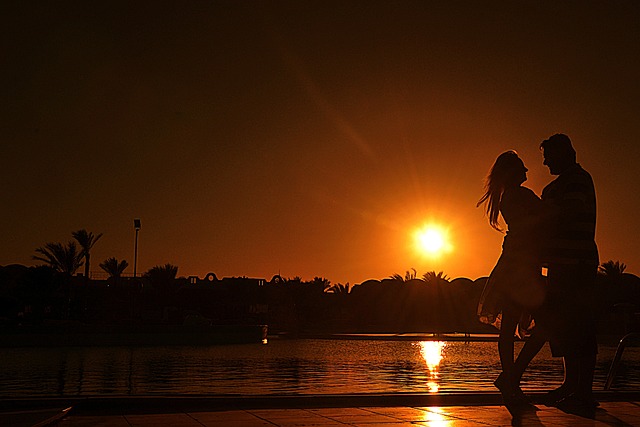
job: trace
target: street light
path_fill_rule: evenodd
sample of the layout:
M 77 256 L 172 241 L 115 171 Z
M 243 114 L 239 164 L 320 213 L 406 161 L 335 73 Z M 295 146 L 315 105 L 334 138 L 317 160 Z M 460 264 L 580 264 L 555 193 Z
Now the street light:
M 133 272 L 134 278 L 136 277 L 137 265 L 138 240 L 138 237 L 139 231 L 141 227 L 141 222 L 139 218 L 134 219 L 135 236 L 134 257 L 134 268 Z

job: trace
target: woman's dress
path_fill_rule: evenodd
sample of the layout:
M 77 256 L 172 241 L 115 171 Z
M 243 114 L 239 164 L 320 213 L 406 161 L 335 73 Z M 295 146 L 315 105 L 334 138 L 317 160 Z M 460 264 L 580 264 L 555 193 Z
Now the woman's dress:
M 541 220 L 542 202 L 532 190 L 520 186 L 505 191 L 500 204 L 500 211 L 508 229 L 504 238 L 501 255 L 486 283 L 478 305 L 478 316 L 480 321 L 500 329 L 503 310 L 517 311 L 521 317 L 516 335 L 523 336 L 534 326 L 530 313 L 542 304 L 545 295 L 543 278 L 541 273 L 540 254 L 544 233 L 540 224 Z

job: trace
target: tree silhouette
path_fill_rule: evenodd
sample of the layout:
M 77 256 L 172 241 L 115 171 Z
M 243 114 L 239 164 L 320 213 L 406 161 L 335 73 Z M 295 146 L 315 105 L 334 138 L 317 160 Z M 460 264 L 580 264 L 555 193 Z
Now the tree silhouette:
M 428 284 L 439 284 L 445 282 L 449 282 L 449 280 L 447 276 L 441 271 L 437 273 L 435 271 L 431 271 L 426 273 L 423 275 L 423 280 Z
M 99 264 L 100 268 L 108 274 L 110 278 L 113 278 L 116 282 L 120 278 L 122 274 L 129 264 L 126 260 L 118 261 L 115 257 L 111 257 Z
M 47 243 L 42 247 L 37 248 L 35 252 L 40 255 L 34 255 L 33 259 L 43 262 L 50 267 L 59 272 L 70 276 L 74 275 L 79 268 L 83 265 L 83 254 L 78 248 L 74 241 L 69 241 L 66 245 L 56 242 Z
M 177 266 L 170 264 L 166 264 L 163 266 L 157 266 L 153 267 L 144 273 L 144 277 L 148 279 L 152 285 L 157 289 L 166 291 L 174 288 L 178 270 Z
M 284 283 L 288 285 L 294 285 L 292 286 L 300 285 L 304 282 L 300 276 L 294 276 L 296 277 L 285 279 L 284 278 Z
M 332 285 L 324 290 L 328 293 L 332 293 L 336 294 L 345 295 L 349 293 L 350 289 L 350 284 L 347 282 L 345 285 L 338 283 Z
M 81 256 L 84 257 L 84 274 L 85 280 L 89 280 L 90 258 L 90 252 L 93 247 L 102 236 L 102 233 L 95 235 L 91 232 L 89 232 L 85 229 L 81 229 L 72 233 L 72 235 L 78 243 L 82 249 Z
M 74 241 L 69 241 L 66 245 L 59 243 L 48 243 L 43 246 L 36 249 L 37 255 L 32 256 L 34 260 L 42 261 L 47 265 L 64 276 L 63 280 L 65 297 L 66 302 L 65 317 L 69 319 L 73 311 L 72 306 L 74 298 L 71 287 L 71 278 L 83 264 L 83 255 Z
M 324 291 L 328 290 L 332 286 L 330 280 L 320 277 L 317 276 L 309 283 L 314 284 L 321 285 Z
M 617 261 L 610 260 L 602 264 L 597 268 L 600 273 L 610 277 L 611 278 L 615 278 L 621 276 L 624 272 L 626 268 L 626 264 Z
M 404 277 L 397 273 L 394 274 L 389 277 L 392 280 L 399 282 L 408 282 L 408 281 L 416 279 L 417 275 L 417 273 L 416 269 L 412 268 L 411 269 L 406 271 Z
M 600 311 L 606 312 L 616 307 L 620 310 L 620 307 L 631 307 L 640 303 L 633 285 L 635 276 L 625 273 L 626 265 L 618 261 L 610 260 L 601 264 L 598 268 L 598 281 L 601 285 L 596 289 L 597 295 L 595 300 Z M 635 310 L 635 307 L 630 310 Z

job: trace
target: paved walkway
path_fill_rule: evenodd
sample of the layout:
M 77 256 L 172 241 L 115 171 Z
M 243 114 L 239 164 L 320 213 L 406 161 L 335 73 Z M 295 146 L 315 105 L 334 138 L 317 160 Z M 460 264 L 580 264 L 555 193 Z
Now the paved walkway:
M 531 411 L 514 418 L 504 406 L 440 406 L 418 407 L 357 407 L 335 408 L 283 409 L 260 409 L 226 410 L 211 412 L 186 412 L 157 414 L 75 415 L 71 413 L 55 424 L 61 427 L 195 427 L 255 427 L 259 426 L 302 427 L 326 427 L 333 426 L 380 427 L 423 426 L 441 427 L 532 426 L 574 427 L 579 426 L 640 426 L 640 401 L 622 402 L 602 402 L 601 407 L 597 409 L 594 419 L 568 414 L 557 409 L 538 405 L 538 411 Z
M 0 399 L 0 427 L 42 427 L 46 426 L 105 427 L 148 427 L 152 426 L 191 427 L 235 427 L 276 426 L 286 427 L 359 426 L 393 427 L 398 426 L 430 426 L 434 427 L 457 426 L 561 426 L 599 426 L 640 427 L 640 391 L 634 392 L 599 391 L 594 395 L 602 404 L 590 418 L 564 412 L 559 409 L 542 405 L 543 392 L 530 393 L 529 397 L 537 404 L 532 410 L 513 414 L 503 405 L 500 394 L 493 392 L 468 392 L 425 394 L 418 393 L 321 395 L 261 396 L 99 396 L 68 398 L 29 399 Z

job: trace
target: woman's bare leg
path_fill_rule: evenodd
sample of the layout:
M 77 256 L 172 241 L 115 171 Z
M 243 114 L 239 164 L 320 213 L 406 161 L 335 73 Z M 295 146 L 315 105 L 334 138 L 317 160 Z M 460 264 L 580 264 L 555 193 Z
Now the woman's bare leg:
M 498 349 L 502 368 L 502 372 L 494 382 L 494 384 L 500 391 L 506 404 L 517 403 L 519 397 L 513 381 L 514 357 L 514 339 L 515 332 L 519 318 L 519 313 L 508 309 L 502 311 L 502 321 L 498 343 Z
M 514 363 L 512 374 L 513 374 L 513 380 L 516 387 L 518 388 L 523 374 L 534 357 L 536 356 L 547 341 L 546 335 L 540 331 L 534 331 L 531 336 L 526 340 L 524 345 L 517 357 Z
M 504 310 L 502 313 L 502 322 L 498 342 L 499 355 L 503 373 L 510 379 L 514 366 L 514 336 L 519 317 L 516 313 L 511 310 Z

